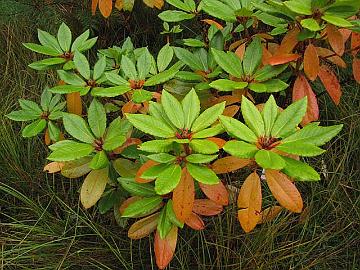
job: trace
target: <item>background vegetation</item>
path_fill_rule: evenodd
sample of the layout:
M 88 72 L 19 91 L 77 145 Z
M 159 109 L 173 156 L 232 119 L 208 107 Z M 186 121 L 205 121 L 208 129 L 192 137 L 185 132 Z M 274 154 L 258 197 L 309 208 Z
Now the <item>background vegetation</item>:
M 46 149 L 38 138 L 27 140 L 19 136 L 21 125 L 4 118 L 4 114 L 14 110 L 18 98 L 30 98 L 38 100 L 43 87 L 54 82 L 55 74 L 34 72 L 27 67 L 37 56 L 21 46 L 22 42 L 36 42 L 36 29 L 41 28 L 52 33 L 63 20 L 78 34 L 89 27 L 94 35 L 100 36 L 97 46 L 103 48 L 120 42 L 130 35 L 137 46 L 148 46 L 152 52 L 165 43 L 163 37 L 157 34 L 161 31 L 161 23 L 156 16 L 157 12 L 137 2 L 133 13 L 114 13 L 108 21 L 99 16 L 91 17 L 87 1 L 63 0 L 2 0 L 0 4 L 0 171 L 0 269 L 156 269 L 153 260 L 152 239 L 148 238 L 138 241 L 127 239 L 127 231 L 116 224 L 113 214 L 100 215 L 96 208 L 85 211 L 80 207 L 78 192 L 82 181 L 65 179 L 60 176 L 46 175 L 42 170 L 45 163 Z M 313 166 L 322 173 L 322 182 L 299 184 L 307 208 L 300 216 L 285 211 L 273 222 L 259 226 L 251 234 L 245 234 L 236 220 L 236 205 L 228 207 L 222 215 L 207 220 L 207 229 L 200 232 L 185 230 L 181 232 L 176 254 L 168 269 L 358 269 L 360 262 L 359 252 L 360 238 L 359 230 L 360 216 L 360 171 L 359 167 L 360 145 L 360 86 L 353 81 L 350 68 L 340 71 L 343 96 L 340 105 L 336 108 L 327 95 L 320 95 L 321 119 L 324 125 L 341 123 L 345 125 L 340 135 L 328 145 L 329 151 L 317 159 L 310 160 Z M 243 175 L 233 174 L 227 176 L 235 184 L 243 179 Z

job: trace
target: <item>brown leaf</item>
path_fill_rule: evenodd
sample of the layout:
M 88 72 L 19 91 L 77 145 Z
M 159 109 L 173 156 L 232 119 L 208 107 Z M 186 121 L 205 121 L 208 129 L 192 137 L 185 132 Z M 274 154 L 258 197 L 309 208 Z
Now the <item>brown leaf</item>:
M 172 198 L 173 202 L 173 208 L 176 216 L 179 221 L 183 222 L 190 216 L 192 211 L 195 198 L 194 180 L 185 167 L 182 169 L 182 173 L 181 178 L 179 183 L 174 190 Z
M 312 44 L 309 44 L 306 48 L 304 54 L 304 71 L 307 77 L 312 81 L 313 81 L 317 78 L 319 71 L 320 66 L 319 59 L 316 49 Z
M 340 104 L 340 99 L 342 94 L 341 87 L 337 77 L 331 69 L 325 65 L 322 65 L 320 68 L 319 77 L 323 84 L 325 88 L 336 105 Z
M 304 224 L 307 220 L 309 218 L 310 212 L 310 208 L 308 205 L 307 208 L 306 206 L 300 215 L 299 220 L 299 224 Z
M 220 181 L 218 184 L 212 185 L 205 184 L 198 182 L 200 188 L 207 197 L 208 198 L 216 203 L 220 205 L 228 205 L 229 201 L 229 195 L 228 191 L 223 183 Z
M 185 220 L 185 224 L 187 225 L 191 228 L 195 230 L 203 230 L 205 227 L 205 225 L 201 217 L 196 214 L 192 212 L 191 213 L 187 219 Z
M 350 38 L 352 31 L 348 29 L 344 28 L 340 29 L 337 30 L 342 34 L 342 35 L 344 43 L 346 43 L 346 41 Z
M 230 117 L 231 117 L 235 116 L 238 111 L 239 111 L 240 107 L 237 105 L 233 105 L 226 107 L 224 110 L 223 115 Z
M 122 110 L 123 115 L 125 115 L 127 113 L 135 113 L 143 106 L 140 104 L 136 104 L 132 101 L 131 101 L 127 102 L 127 103 L 123 105 Z
M 159 269 L 165 269 L 172 259 L 174 255 L 177 243 L 178 229 L 176 226 L 173 226 L 169 233 L 167 235 L 164 239 L 161 239 L 160 234 L 157 230 L 156 232 L 154 242 L 154 250 L 156 259 L 156 263 Z
M 91 6 L 92 14 L 93 15 L 95 15 L 99 0 L 92 0 Z
M 345 62 L 341 57 L 337 55 L 332 51 L 326 48 L 318 47 L 316 47 L 317 52 L 318 56 L 324 59 L 325 60 L 329 61 L 334 64 L 342 68 L 346 68 L 346 66 L 347 66 Z
M 260 218 L 258 224 L 261 224 L 269 222 L 275 219 L 281 212 L 283 208 L 280 206 L 272 206 L 263 210 L 260 214 Z
M 295 27 L 286 34 L 282 40 L 281 44 L 276 53 L 278 55 L 287 54 L 291 53 L 298 43 L 299 42 L 297 38 L 297 37 L 300 31 L 297 27 Z
M 222 158 L 215 161 L 211 166 L 212 170 L 217 174 L 227 173 L 230 172 L 235 171 L 242 168 L 247 166 L 251 163 L 251 159 L 243 159 L 232 156 L 228 156 L 223 158 Z
M 146 170 L 158 164 L 160 164 L 159 163 L 152 160 L 148 160 L 141 166 L 137 172 L 135 177 L 135 181 L 139 183 L 146 183 L 154 181 L 154 179 L 145 179 L 141 178 L 141 176 L 144 172 Z
M 272 55 L 269 51 L 264 45 L 263 47 L 262 62 L 263 65 L 267 65 L 269 64 L 269 60 L 272 56 Z
M 223 208 L 223 206 L 211 200 L 205 199 L 196 199 L 194 202 L 193 208 L 193 212 L 199 215 L 208 216 L 212 216 L 217 215 L 222 212 Z
M 354 79 L 359 83 L 360 83 L 360 59 L 356 58 L 354 58 L 352 65 Z
M 47 164 L 43 169 L 43 171 L 46 171 L 48 173 L 55 173 L 61 171 L 61 170 L 64 166 L 64 163 L 58 162 L 51 162 Z
M 301 99 L 306 96 L 308 101 L 307 104 L 307 108 L 306 113 L 301 123 L 302 125 L 303 126 L 313 121 L 318 120 L 319 116 L 319 110 L 316 96 L 313 91 L 310 85 L 304 75 L 300 74 L 296 79 L 294 84 L 292 96 L 293 101 L 296 101 Z
M 278 65 L 288 63 L 296 60 L 301 56 L 297 54 L 282 54 L 280 55 L 275 55 L 269 58 L 268 61 L 269 64 L 275 66 L 273 65 Z
M 47 144 L 47 146 L 51 144 L 51 141 L 49 133 L 49 129 L 47 127 L 44 134 L 44 142 L 46 146 Z
M 246 43 L 241 44 L 235 51 L 235 53 L 242 61 L 244 56 L 246 45 Z
M 108 18 L 110 16 L 112 9 L 112 0 L 99 0 L 99 9 L 102 15 L 106 18 Z
M 302 212 L 303 205 L 303 201 L 301 195 L 297 189 L 294 183 L 284 174 L 276 170 L 267 169 L 265 173 L 267 183 L 272 193 L 275 198 L 280 204 L 282 206 L 290 211 L 298 213 Z
M 223 26 L 219 23 L 213 20 L 209 19 L 205 19 L 201 20 L 201 21 L 206 23 L 210 25 L 214 25 L 217 29 L 222 30 L 223 28 Z
M 128 231 L 128 237 L 132 239 L 140 239 L 147 236 L 151 233 L 157 228 L 159 216 L 161 216 L 159 212 L 139 220 L 132 224 Z
M 208 137 L 210 138 L 206 138 L 206 139 L 215 143 L 215 145 L 216 143 L 218 147 L 221 148 L 225 145 L 226 141 L 220 138 L 212 137 Z
M 227 95 L 225 96 L 221 96 L 211 101 L 210 106 L 212 106 L 214 105 L 222 102 L 225 101 L 226 106 L 232 105 L 232 104 L 240 102 L 240 99 L 237 97 L 231 95 Z M 242 91 L 241 89 L 240 91 Z
M 82 116 L 82 102 L 81 97 L 79 92 L 74 92 L 72 93 L 66 94 L 66 98 L 67 110 L 70 114 L 71 113 Z
M 335 26 L 331 24 L 327 24 L 326 29 L 326 30 L 328 41 L 334 52 L 340 56 L 343 55 L 345 48 L 344 40 L 342 35 Z
M 351 37 L 351 50 L 352 50 L 351 52 L 353 56 L 356 56 L 357 54 L 360 50 L 360 33 L 359 33 L 353 31 Z
M 245 232 L 249 232 L 254 229 L 260 218 L 260 216 L 262 201 L 261 185 L 260 178 L 256 172 L 254 172 L 248 176 L 242 185 L 239 194 L 237 203 L 240 210 L 238 210 L 238 218 L 240 222 L 241 226 Z

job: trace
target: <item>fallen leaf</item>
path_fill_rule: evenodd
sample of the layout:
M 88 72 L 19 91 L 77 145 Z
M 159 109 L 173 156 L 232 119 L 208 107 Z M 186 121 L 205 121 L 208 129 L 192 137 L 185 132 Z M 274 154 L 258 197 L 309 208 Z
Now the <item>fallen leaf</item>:
M 235 51 L 235 53 L 242 61 L 245 53 L 246 43 L 241 44 Z
M 326 48 L 318 47 L 316 47 L 317 53 L 319 57 L 323 58 L 323 59 L 332 63 L 342 68 L 346 68 L 346 66 L 347 66 L 345 62 L 341 57 L 337 55 L 332 51 Z
M 287 32 L 287 33 L 282 40 L 282 41 L 276 53 L 278 55 L 288 54 L 293 51 L 294 47 L 295 48 L 299 41 L 298 41 L 297 37 L 300 32 L 299 28 L 296 27 L 291 30 Z
M 214 25 L 217 29 L 222 30 L 223 28 L 223 26 L 219 23 L 213 20 L 209 19 L 205 19 L 201 20 L 201 21 L 206 23 L 210 25 Z
M 92 14 L 93 15 L 95 15 L 99 0 L 92 0 L 91 6 Z
M 353 56 L 356 56 L 357 54 L 360 50 L 360 33 L 359 33 L 353 31 L 351 37 L 351 50 L 352 50 L 351 52 Z
M 223 112 L 223 115 L 230 117 L 234 117 L 239 110 L 241 108 L 237 105 L 232 105 L 227 107 L 226 107 Z
M 49 129 L 47 127 L 44 134 L 44 142 L 46 146 L 47 144 L 47 146 L 51 144 L 51 141 L 49 133 Z

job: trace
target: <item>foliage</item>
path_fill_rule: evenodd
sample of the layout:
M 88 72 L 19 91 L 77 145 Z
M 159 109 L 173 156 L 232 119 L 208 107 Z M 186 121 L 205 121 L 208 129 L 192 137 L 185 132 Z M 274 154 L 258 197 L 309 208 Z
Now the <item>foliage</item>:
M 301 158 L 321 155 L 325 150 L 319 148 L 340 132 L 342 125 L 322 127 L 318 124 L 319 108 L 313 88 L 318 77 L 335 104 L 339 104 L 342 92 L 337 76 L 326 61 L 344 68 L 345 62 L 340 57 L 349 51 L 353 57 L 354 78 L 358 80 L 359 25 L 356 16 L 360 5 L 354 1 L 338 1 L 330 3 L 326 1 L 234 1 L 230 3 L 214 0 L 191 1 L 167 0 L 177 10 L 165 10 L 158 15 L 163 21 L 168 42 L 155 55 L 146 47 L 135 48 L 129 37 L 119 46 L 98 50 L 97 59 L 92 59 L 84 53 L 95 45 L 96 40 L 86 31 L 72 42 L 72 33 L 66 24 L 61 24 L 56 37 L 44 31 L 37 31 L 40 44 L 24 43 L 25 48 L 50 57 L 28 65 L 35 70 L 57 69 L 59 83 L 43 92 L 40 106 L 29 100 L 19 100 L 22 110 L 9 113 L 8 118 L 18 121 L 35 121 L 24 128 L 21 134 L 25 137 L 35 136 L 45 130 L 45 141 L 51 151 L 48 157 L 51 162 L 44 168 L 50 173 L 59 172 L 70 179 L 85 176 L 80 192 L 81 204 L 87 209 L 98 203 L 99 212 L 105 213 L 112 209 L 119 225 L 124 226 L 129 218 L 138 218 L 128 230 L 128 237 L 139 240 L 155 231 L 154 247 L 157 266 L 162 269 L 168 265 L 174 255 L 179 230 L 186 225 L 195 230 L 206 228 L 202 216 L 218 216 L 229 202 L 231 190 L 238 190 L 233 185 L 219 179 L 218 175 L 246 168 L 251 171 L 239 189 L 238 202 L 238 218 L 245 233 L 253 230 L 257 224 L 262 223 L 269 209 L 262 209 L 262 180 L 266 181 L 269 190 L 282 207 L 299 214 L 304 208 L 300 193 L 295 186 L 296 181 L 319 181 L 321 176 Z M 171 31 L 168 23 L 177 23 L 205 15 L 211 17 L 200 21 L 205 25 L 202 35 L 175 41 L 176 47 L 169 40 L 182 30 L 175 25 Z M 93 1 L 93 10 L 98 6 L 105 18 L 111 14 L 112 1 Z M 293 103 L 279 107 L 274 98 L 288 95 L 291 84 Z M 351 37 L 350 49 L 346 49 L 346 41 Z M 275 218 L 280 206 L 274 206 Z M 83 114 L 83 103 L 89 105 Z M 67 104 L 68 113 L 61 112 Z M 267 102 L 255 105 L 259 99 Z M 66 103 L 60 101 L 65 94 Z M 224 152 L 230 155 L 219 158 Z M 268 93 L 275 93 L 266 100 Z

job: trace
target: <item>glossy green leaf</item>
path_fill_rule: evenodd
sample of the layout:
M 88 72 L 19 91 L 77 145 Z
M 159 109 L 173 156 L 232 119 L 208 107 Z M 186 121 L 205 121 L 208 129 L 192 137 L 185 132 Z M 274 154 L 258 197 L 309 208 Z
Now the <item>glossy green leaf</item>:
M 104 168 L 108 166 L 109 162 L 105 151 L 100 151 L 95 154 L 95 155 L 92 159 L 89 165 L 90 168 L 94 170 L 96 170 Z
M 259 137 L 265 134 L 264 122 L 260 112 L 259 111 L 253 103 L 245 97 L 243 97 L 242 100 L 241 104 L 241 108 L 242 114 L 247 125 L 255 134 Z
M 162 195 L 166 194 L 172 191 L 178 184 L 180 180 L 181 176 L 181 169 L 180 165 L 176 164 L 172 164 L 168 166 L 158 175 L 158 176 L 155 182 L 155 190 L 157 194 Z
M 210 185 L 215 184 L 217 184 L 219 182 L 219 178 L 217 176 L 214 171 L 213 171 L 209 168 L 205 166 L 189 163 L 187 163 L 186 166 L 190 174 L 193 178 L 199 182 Z
M 35 136 L 44 130 L 46 126 L 46 120 L 44 119 L 40 119 L 26 126 L 25 127 L 22 131 L 22 136 L 26 138 Z
M 89 63 L 87 59 L 83 54 L 78 51 L 76 51 L 74 55 L 73 61 L 76 68 L 81 75 L 87 80 L 91 79 L 90 78 L 90 68 Z
M 206 154 L 214 154 L 214 153 L 218 152 L 219 149 L 217 144 L 209 140 L 203 139 L 194 139 L 192 140 L 191 140 L 189 145 L 191 149 L 197 153 Z
M 257 37 L 253 39 L 253 40 L 250 44 L 246 49 L 243 59 L 243 65 L 244 73 L 247 75 L 253 75 L 261 63 L 262 55 L 262 48 L 261 41 L 259 37 Z
M 161 12 L 158 16 L 160 19 L 166 22 L 178 22 L 191 19 L 195 17 L 195 14 L 190 14 L 182 11 L 172 10 L 168 10 Z
M 228 141 L 223 147 L 224 151 L 228 153 L 233 156 L 241 158 L 251 158 L 260 150 L 255 146 L 257 145 L 247 143 L 242 141 L 237 141 L 233 140 L 235 141 Z
M 159 153 L 155 154 L 151 154 L 146 157 L 154 161 L 161 163 L 167 163 L 174 162 L 176 159 L 176 157 L 172 155 L 165 153 Z
M 305 163 L 291 158 L 286 157 L 282 157 L 285 161 L 286 164 L 282 171 L 283 172 L 289 176 L 303 181 L 316 181 L 320 180 L 320 176 L 312 167 Z
M 223 112 L 225 108 L 225 101 L 221 103 L 217 104 L 207 109 L 199 115 L 199 117 L 195 119 L 191 128 L 192 133 L 193 132 L 197 132 L 202 130 L 208 127 L 214 123 L 219 117 Z
M 242 65 L 240 58 L 234 53 L 233 52 L 229 52 L 225 53 L 226 52 L 222 51 L 213 48 L 212 47 L 211 52 L 213 55 L 215 60 L 220 67 L 229 74 L 238 78 L 241 78 L 243 74 Z
M 195 119 L 199 116 L 200 110 L 200 101 L 194 89 L 192 89 L 184 98 L 181 103 L 182 108 L 184 115 L 184 127 L 190 130 Z
M 286 142 L 278 145 L 276 148 L 277 149 L 287 153 L 292 154 L 303 156 L 316 156 L 321 154 L 325 152 L 326 151 L 322 149 L 317 146 L 314 145 L 309 143 L 299 142 Z
M 94 142 L 95 138 L 91 132 L 88 125 L 82 117 L 77 115 L 68 113 L 64 113 L 63 116 L 63 123 L 66 131 L 73 137 L 79 140 L 80 141 L 91 144 Z
M 135 217 L 140 215 L 144 215 L 151 212 L 154 208 L 157 208 L 162 202 L 162 198 L 159 196 L 152 196 L 154 197 L 149 197 L 143 198 L 130 204 L 128 207 L 126 207 L 122 215 L 122 217 Z
M 48 160 L 57 161 L 70 161 L 84 157 L 89 155 L 93 152 L 94 148 L 92 145 L 84 143 L 79 143 L 74 141 L 66 140 L 62 140 L 48 147 L 53 151 L 50 155 L 49 154 Z
M 163 89 L 161 99 L 161 103 L 163 107 L 166 114 L 172 123 L 174 125 L 178 128 L 180 129 L 184 128 L 184 113 L 180 102 L 173 96 L 169 93 Z
M 88 121 L 90 128 L 92 132 L 95 136 L 96 138 L 100 138 L 104 135 L 106 128 L 106 120 L 107 120 L 104 106 L 97 100 L 95 99 L 94 98 L 90 105 L 88 111 Z
M 265 104 L 263 109 L 261 113 L 262 117 L 264 121 L 265 133 L 266 136 L 270 136 L 271 131 L 274 124 L 278 115 L 279 111 L 279 109 L 273 96 L 271 95 Z
M 68 52 L 70 51 L 70 48 L 72 40 L 72 34 L 70 28 L 64 23 L 62 23 L 59 28 L 58 31 L 57 35 L 57 39 L 63 51 Z
M 191 163 L 198 163 L 200 164 L 205 163 L 209 163 L 214 160 L 219 156 L 217 155 L 213 155 L 195 154 L 191 154 L 186 157 L 186 160 Z
M 238 82 L 225 79 L 219 79 L 214 81 L 209 84 L 210 86 L 211 87 L 219 91 L 232 91 L 245 88 L 248 84 L 247 82 Z
M 253 131 L 248 127 L 244 124 L 240 122 L 240 121 L 230 117 L 224 116 L 220 116 L 219 118 L 221 122 L 221 123 L 227 132 L 232 136 L 238 139 L 253 143 L 257 141 L 257 137 Z
M 174 130 L 163 122 L 158 121 L 158 119 L 154 117 L 149 115 L 131 114 L 126 114 L 127 119 L 128 119 L 133 126 L 142 131 L 145 133 L 155 136 L 163 138 L 170 138 L 175 136 L 175 134 Z
M 161 48 L 157 57 L 157 63 L 158 71 L 161 72 L 165 70 L 169 65 L 171 62 L 173 58 L 174 52 L 173 48 L 171 47 L 169 43 L 166 44 L 166 45 Z
M 156 196 L 155 190 L 153 185 L 148 183 L 137 183 L 134 178 L 118 178 L 118 180 L 121 186 L 133 196 L 138 196 L 147 197 Z
M 273 152 L 266 150 L 263 149 L 258 151 L 255 155 L 255 160 L 258 165 L 265 169 L 271 169 L 280 170 L 284 168 L 285 166 L 285 162 L 283 158 L 279 155 Z

